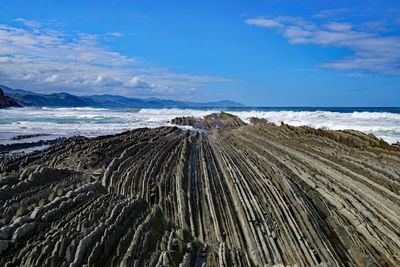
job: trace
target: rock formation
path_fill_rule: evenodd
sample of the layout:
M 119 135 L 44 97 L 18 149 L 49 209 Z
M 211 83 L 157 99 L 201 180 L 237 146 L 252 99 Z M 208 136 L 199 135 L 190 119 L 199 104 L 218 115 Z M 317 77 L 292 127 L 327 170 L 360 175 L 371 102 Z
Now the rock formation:
M 203 266 L 333 266 L 400 266 L 400 149 L 371 136 L 352 131 L 326 131 L 303 127 L 294 127 L 284 124 L 277 126 L 262 120 L 253 120 L 254 125 L 246 125 L 235 117 L 225 113 L 212 115 L 199 121 L 205 131 L 187 131 L 174 127 L 162 127 L 154 129 L 140 129 L 116 135 L 87 139 L 83 138 L 58 142 L 44 151 L 4 157 L 0 161 L 0 266 Z M 175 119 L 182 122 L 195 120 Z
M 14 107 L 18 107 L 22 106 L 18 104 L 13 98 L 6 96 L 5 95 L 2 89 L 0 89 L 0 108 Z
M 204 118 L 186 117 L 177 117 L 171 120 L 171 123 L 174 124 L 184 126 L 184 125 L 191 126 L 196 129 L 204 129 L 209 130 L 216 129 L 231 128 L 235 128 L 246 124 L 238 117 L 234 115 L 223 112 L 219 113 L 214 113 L 204 116 Z

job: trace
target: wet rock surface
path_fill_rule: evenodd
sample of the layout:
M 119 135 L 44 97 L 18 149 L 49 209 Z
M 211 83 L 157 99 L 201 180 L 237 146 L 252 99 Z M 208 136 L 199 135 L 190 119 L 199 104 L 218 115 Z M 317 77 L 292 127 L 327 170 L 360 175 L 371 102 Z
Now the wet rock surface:
M 154 129 L 140 129 L 116 135 L 87 139 L 68 140 L 54 144 L 44 151 L 0 158 L 0 266 L 335 266 L 398 266 L 400 262 L 400 152 L 397 146 L 391 146 L 371 136 L 351 131 L 342 132 L 317 130 L 305 127 L 294 127 L 284 124 L 277 126 L 262 120 L 249 126 L 226 113 L 222 115 L 217 114 L 201 121 L 202 127 L 211 130 L 206 133 L 182 130 L 176 127 L 162 127 Z

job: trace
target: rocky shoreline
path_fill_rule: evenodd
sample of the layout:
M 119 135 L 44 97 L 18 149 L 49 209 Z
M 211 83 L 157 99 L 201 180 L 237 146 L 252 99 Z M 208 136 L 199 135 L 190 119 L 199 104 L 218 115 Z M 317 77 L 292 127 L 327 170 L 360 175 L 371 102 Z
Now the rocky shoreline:
M 202 118 L 176 118 L 171 122 L 181 125 L 189 125 L 206 131 L 188 131 L 173 127 L 145 128 L 110 136 L 59 141 L 43 151 L 0 158 L 0 266 L 203 266 L 322 266 L 400 266 L 400 147 L 389 144 L 375 137 L 354 131 L 330 131 L 282 124 L 278 126 L 253 117 L 251 125 L 246 125 L 237 117 L 223 112 Z
M 0 144 L 0 157 L 6 155 L 16 153 L 25 153 L 25 151 L 29 152 L 31 151 L 40 150 L 54 144 L 67 140 L 67 139 L 72 140 L 81 138 L 85 138 L 81 136 L 74 136 L 70 137 L 58 137 L 53 139 L 33 141 L 10 143 L 12 144 Z M 37 138 L 51 136 L 46 134 L 34 134 L 30 135 L 18 135 L 10 140 L 18 141 L 26 139 Z
M 21 140 L 34 138 L 38 137 L 49 136 L 50 134 L 41 133 L 39 134 L 29 134 L 17 135 L 12 137 L 11 140 Z

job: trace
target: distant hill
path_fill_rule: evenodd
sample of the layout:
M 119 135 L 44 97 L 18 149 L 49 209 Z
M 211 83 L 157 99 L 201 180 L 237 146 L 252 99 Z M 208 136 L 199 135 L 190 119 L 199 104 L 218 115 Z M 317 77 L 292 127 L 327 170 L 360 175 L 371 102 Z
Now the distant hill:
M 10 97 L 5 95 L 2 89 L 0 87 L 0 108 L 17 107 L 21 106 L 17 103 L 17 101 Z
M 10 94 L 28 94 L 32 95 L 33 94 L 37 94 L 37 93 L 30 91 L 19 89 L 15 89 L 2 85 L 0 85 L 0 89 L 2 89 L 5 93 Z
M 121 96 L 105 94 L 103 95 L 77 96 L 67 93 L 61 92 L 63 93 L 42 94 L 20 89 L 13 89 L 6 86 L 0 85 L 0 88 L 8 95 L 17 101 L 21 106 L 36 106 L 40 107 L 44 106 L 49 107 L 87 107 L 85 106 L 104 108 L 175 108 L 213 108 L 241 107 L 245 106 L 239 103 L 227 100 L 201 103 L 169 100 L 154 98 L 145 99 L 137 98 L 132 98 Z

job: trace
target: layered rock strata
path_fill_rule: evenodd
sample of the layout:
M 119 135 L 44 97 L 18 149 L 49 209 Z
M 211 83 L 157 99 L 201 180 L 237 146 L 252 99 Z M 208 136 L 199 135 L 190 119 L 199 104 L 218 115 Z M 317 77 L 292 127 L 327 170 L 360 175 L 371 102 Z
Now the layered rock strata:
M 44 151 L 22 155 L 3 157 L 0 162 L 0 266 L 260 266 L 400 266 L 400 153 L 399 149 L 371 136 L 352 131 L 341 132 L 317 130 L 305 127 L 277 126 L 262 120 L 252 120 L 254 125 L 246 125 L 227 113 L 214 115 L 199 122 L 208 132 L 185 131 L 175 127 L 162 127 L 154 129 L 140 129 L 113 136 L 65 141 L 56 144 Z
M 196 129 L 204 129 L 209 130 L 214 129 L 231 128 L 235 128 L 240 126 L 244 126 L 245 124 L 240 118 L 234 115 L 223 112 L 218 113 L 214 113 L 204 116 L 204 118 L 188 117 L 177 117 L 171 120 L 172 124 L 184 126 L 191 126 Z

